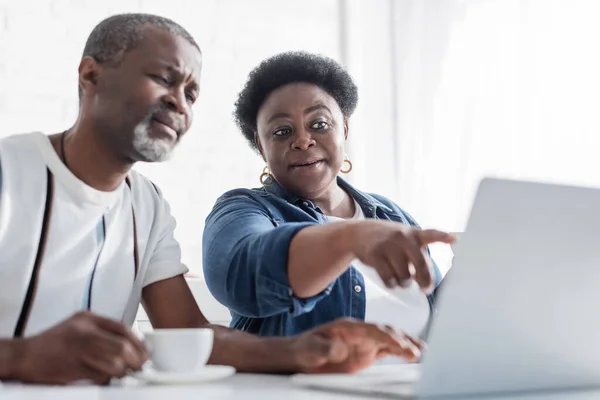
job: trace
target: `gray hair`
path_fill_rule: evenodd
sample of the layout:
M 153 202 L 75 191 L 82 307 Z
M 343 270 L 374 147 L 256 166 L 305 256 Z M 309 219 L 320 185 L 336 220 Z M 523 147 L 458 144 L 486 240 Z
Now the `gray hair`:
M 182 37 L 195 47 L 201 52 L 200 48 L 188 31 L 175 22 L 167 18 L 151 14 L 135 13 L 127 13 L 114 15 L 103 20 L 93 29 L 87 40 L 83 53 L 82 58 L 88 56 L 93 58 L 99 63 L 107 63 L 117 66 L 122 60 L 124 55 L 129 51 L 133 49 L 143 40 L 145 27 L 154 27 L 165 31 L 173 35 Z M 82 99 L 82 91 L 79 87 L 79 98 Z

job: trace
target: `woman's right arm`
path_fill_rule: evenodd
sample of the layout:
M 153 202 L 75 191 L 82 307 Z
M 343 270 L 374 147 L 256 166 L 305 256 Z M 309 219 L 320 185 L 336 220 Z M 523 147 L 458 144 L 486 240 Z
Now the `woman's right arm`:
M 241 315 L 261 318 L 286 312 L 296 315 L 311 311 L 319 300 L 326 296 L 335 279 L 343 273 L 353 259 L 357 258 L 377 270 L 383 281 L 390 286 L 400 285 L 413 277 L 425 289 L 430 289 L 433 283 L 429 264 L 421 249 L 428 244 L 439 241 L 450 242 L 454 239 L 447 233 L 431 230 L 420 230 L 395 222 L 373 220 L 355 221 L 344 221 L 333 224 L 320 225 L 316 222 L 275 224 L 259 203 L 246 196 L 237 195 L 221 198 L 207 219 L 203 239 L 203 265 L 206 283 L 212 294 L 220 303 Z M 414 264 L 414 272 L 409 268 L 409 264 Z
M 321 292 L 346 271 L 355 256 L 351 234 L 352 224 L 344 221 L 325 225 L 319 225 L 308 227 L 298 232 L 291 241 L 289 251 L 289 258 L 287 268 L 287 272 L 290 286 L 294 294 L 300 298 L 309 298 Z
M 262 318 L 286 312 L 297 315 L 310 311 L 319 300 L 326 295 L 325 293 L 306 299 L 301 299 L 294 295 L 288 281 L 287 268 L 290 243 L 293 237 L 303 229 L 317 224 L 317 222 L 279 224 L 271 218 L 261 204 L 244 194 L 227 194 L 220 198 L 207 218 L 203 236 L 203 265 L 205 280 L 212 295 L 222 304 L 236 313 L 249 317 Z
M 285 312 L 291 312 L 296 315 L 310 311 L 316 302 L 326 295 L 327 289 L 348 267 L 354 255 L 347 243 L 346 222 L 324 225 L 316 223 L 275 223 L 260 204 L 247 196 L 226 196 L 218 200 L 213 210 L 207 218 L 203 237 L 203 264 L 205 280 L 212 295 L 222 304 L 241 315 L 260 318 Z
M 294 294 L 301 298 L 313 296 L 323 290 L 346 270 L 353 259 L 358 258 L 365 264 L 375 268 L 383 281 L 388 287 L 406 284 L 410 279 L 415 279 L 422 289 L 427 292 L 433 290 L 434 278 L 429 258 L 423 251 L 424 246 L 436 242 L 451 243 L 454 239 L 450 234 L 434 230 L 423 230 L 395 222 L 369 219 L 369 220 L 336 222 L 332 224 L 309 227 L 297 233 L 292 240 L 290 245 L 288 267 L 289 282 Z

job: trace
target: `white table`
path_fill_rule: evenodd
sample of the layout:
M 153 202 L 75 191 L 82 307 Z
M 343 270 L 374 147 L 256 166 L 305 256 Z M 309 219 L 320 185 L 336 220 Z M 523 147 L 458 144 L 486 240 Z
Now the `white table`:
M 227 399 L 244 400 L 248 399 L 271 400 L 310 400 L 337 399 L 358 400 L 370 398 L 345 394 L 339 394 L 302 388 L 292 385 L 288 376 L 261 375 L 249 374 L 237 374 L 221 381 L 193 386 L 148 386 L 126 379 L 122 384 L 109 387 L 80 386 L 66 387 L 31 386 L 23 385 L 6 385 L 0 388 L 0 400 L 7 400 L 160 400 L 208 400 Z M 600 390 L 591 392 L 550 393 L 493 397 L 486 397 L 486 399 L 504 399 L 527 400 L 549 399 L 588 400 L 600 398 Z
M 291 385 L 287 376 L 244 374 L 237 374 L 229 378 L 213 382 L 196 385 L 145 385 L 127 377 L 122 385 L 114 385 L 109 387 L 77 386 L 65 388 L 43 386 L 39 387 L 20 385 L 5 385 L 0 391 L 0 400 L 137 400 L 184 400 L 241 399 L 286 400 L 307 399 L 307 390 Z M 310 393 L 310 400 L 333 399 L 343 399 L 348 397 L 343 395 L 333 395 L 322 392 Z

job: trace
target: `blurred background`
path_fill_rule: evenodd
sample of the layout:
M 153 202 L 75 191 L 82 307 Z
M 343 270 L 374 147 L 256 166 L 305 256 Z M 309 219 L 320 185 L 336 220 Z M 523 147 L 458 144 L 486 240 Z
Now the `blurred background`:
M 201 97 L 196 105 L 194 123 L 170 162 L 135 166 L 161 187 L 178 221 L 177 236 L 182 246 L 184 262 L 201 277 L 201 239 L 205 218 L 219 194 L 236 187 L 257 187 L 263 163 L 237 131 L 231 116 L 236 96 L 251 69 L 266 57 L 288 50 L 305 50 L 324 54 L 337 60 L 349 70 L 359 87 L 359 106 L 351 122 L 348 154 L 355 168 L 347 178 L 361 189 L 387 195 L 424 225 L 458 232 L 464 229 L 475 190 L 482 176 L 498 176 L 600 186 L 600 117 L 600 58 L 598 50 L 600 2 L 579 0 L 168 0 L 0 0 L 0 137 L 29 131 L 58 132 L 70 127 L 77 115 L 77 68 L 87 35 L 102 18 L 120 12 L 147 12 L 169 17 L 184 26 L 200 44 L 204 55 Z M 446 270 L 452 257 L 448 248 L 434 249 L 439 264 Z M 198 292 L 205 289 L 201 278 L 195 284 Z

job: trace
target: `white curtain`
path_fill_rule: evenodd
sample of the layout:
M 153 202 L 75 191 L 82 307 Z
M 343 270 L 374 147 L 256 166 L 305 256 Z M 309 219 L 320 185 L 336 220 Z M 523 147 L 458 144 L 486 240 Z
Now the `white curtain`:
M 391 4 L 395 18 L 396 112 L 396 200 L 416 216 L 422 224 L 457 231 L 464 229 L 474 193 L 480 178 L 486 175 L 600 186 L 600 55 L 598 42 L 600 38 L 600 2 L 591 0 L 393 0 Z
M 414 216 L 423 226 L 455 231 L 464 230 L 477 185 L 484 175 L 600 186 L 600 45 L 600 0 L 374 0 L 368 3 L 357 0 L 341 0 L 345 32 L 343 36 L 344 62 L 358 82 L 361 100 L 351 123 L 350 156 L 355 162 L 355 171 L 350 179 L 361 188 L 389 196 Z M 447 246 L 434 246 L 434 256 L 444 271 L 449 267 L 452 255 Z

